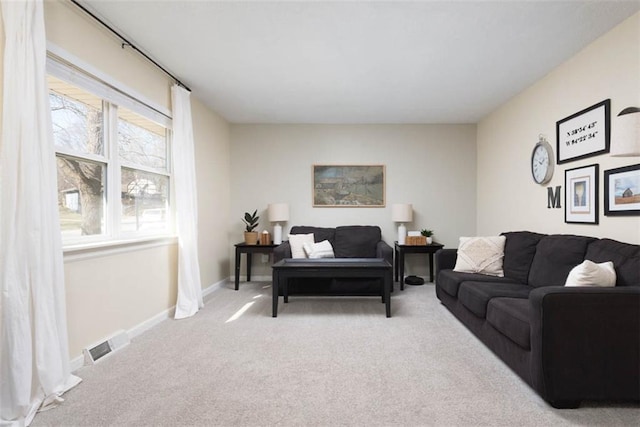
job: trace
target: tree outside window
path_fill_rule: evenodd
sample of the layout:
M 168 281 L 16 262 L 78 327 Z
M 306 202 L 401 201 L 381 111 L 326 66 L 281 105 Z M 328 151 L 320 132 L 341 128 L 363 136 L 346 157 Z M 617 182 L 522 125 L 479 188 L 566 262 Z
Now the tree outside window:
M 85 236 L 108 235 L 115 229 L 120 233 L 150 233 L 167 232 L 169 225 L 169 188 L 170 184 L 167 129 L 142 115 L 104 100 L 97 96 L 62 80 L 49 76 L 51 113 L 58 168 L 58 201 L 62 233 L 65 240 L 81 238 Z M 120 188 L 119 200 L 109 200 L 109 188 Z M 107 209 L 119 203 L 121 209 Z M 118 129 L 109 133 L 108 129 Z

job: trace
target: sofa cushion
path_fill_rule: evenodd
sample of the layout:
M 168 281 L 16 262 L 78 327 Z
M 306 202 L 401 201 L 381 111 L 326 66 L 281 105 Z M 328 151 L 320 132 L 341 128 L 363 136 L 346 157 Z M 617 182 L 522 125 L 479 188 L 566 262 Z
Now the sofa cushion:
M 504 277 L 503 268 L 504 247 L 506 239 L 504 236 L 491 236 L 487 237 L 460 237 L 456 263 L 453 271 L 472 273 L 478 273 L 501 277 Z
M 293 226 L 291 229 L 289 234 L 305 234 L 314 233 L 314 240 L 316 243 L 325 240 L 327 240 L 333 245 L 335 237 L 335 228 L 327 228 L 308 226 Z
M 640 246 L 616 241 L 609 239 L 602 239 L 589 244 L 585 258 L 594 262 L 599 263 L 609 261 L 613 262 L 617 277 L 616 286 L 640 286 Z
M 502 233 L 506 238 L 504 253 L 503 267 L 505 276 L 513 279 L 523 284 L 527 284 L 529 274 L 536 250 L 537 245 L 544 234 L 542 234 L 526 231 L 521 231 L 517 232 L 508 232 Z
M 531 267 L 528 280 L 528 284 L 533 287 L 552 286 L 564 286 L 567 277 L 572 268 L 581 263 L 585 257 L 588 245 L 597 239 L 591 237 L 568 235 L 549 235 L 542 238 L 537 245 L 536 252 Z
M 586 286 L 609 287 L 614 287 L 616 282 L 616 274 L 614 269 L 613 262 L 595 263 L 589 260 L 585 260 L 580 264 L 572 269 L 569 274 L 566 281 L 565 286 Z
M 489 324 L 513 341 L 525 350 L 530 350 L 530 330 L 529 319 L 530 303 L 528 299 L 522 298 L 493 298 L 488 303 L 486 319 Z
M 486 318 L 487 306 L 488 302 L 493 298 L 503 297 L 520 298 L 527 298 L 532 288 L 526 285 L 509 283 L 491 282 L 468 281 L 462 283 L 459 288 L 458 294 L 458 298 L 461 303 L 474 314 L 482 318 Z
M 513 280 L 506 277 L 498 277 L 480 274 L 472 273 L 457 272 L 452 270 L 441 270 L 437 278 L 437 286 L 453 297 L 457 297 L 460 284 L 466 281 L 504 283 L 509 283 L 518 284 Z
M 376 258 L 376 245 L 381 239 L 381 229 L 377 226 L 340 226 L 335 229 L 335 240 L 333 243 L 334 253 L 336 258 Z

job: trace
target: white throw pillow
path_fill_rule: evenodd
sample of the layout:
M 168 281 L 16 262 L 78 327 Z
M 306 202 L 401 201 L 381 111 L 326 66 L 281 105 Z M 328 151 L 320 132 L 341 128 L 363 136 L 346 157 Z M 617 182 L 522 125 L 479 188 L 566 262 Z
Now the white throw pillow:
M 616 275 L 613 262 L 595 263 L 589 260 L 585 260 L 584 262 L 578 265 L 571 270 L 565 282 L 565 286 L 585 286 L 608 287 L 614 287 L 616 283 Z
M 292 258 L 307 258 L 306 254 L 303 247 L 304 243 L 314 244 L 314 236 L 313 232 L 308 234 L 289 234 L 289 243 L 291 248 Z
M 453 271 L 472 273 L 477 273 L 501 277 L 504 276 L 503 268 L 504 248 L 506 240 L 506 236 L 492 236 L 488 237 L 460 237 L 456 263 Z
M 308 257 L 312 259 L 321 258 L 335 258 L 332 246 L 328 240 L 324 240 L 318 243 L 304 243 L 303 246 L 305 252 Z

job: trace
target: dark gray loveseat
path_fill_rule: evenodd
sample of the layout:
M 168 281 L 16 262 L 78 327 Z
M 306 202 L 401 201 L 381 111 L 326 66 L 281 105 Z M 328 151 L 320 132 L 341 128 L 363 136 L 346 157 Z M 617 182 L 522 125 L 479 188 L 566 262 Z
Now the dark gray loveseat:
M 436 253 L 436 296 L 460 321 L 551 405 L 558 408 L 578 407 L 582 400 L 640 401 L 640 246 L 612 240 L 570 235 L 545 235 L 529 232 L 505 232 L 506 240 L 503 265 L 505 278 L 452 271 L 456 261 L 456 249 L 446 249 Z M 563 287 L 570 270 L 586 259 L 597 263 L 613 261 L 617 277 L 616 287 Z
M 306 234 L 313 233 L 315 243 L 326 240 L 331 243 L 336 258 L 383 258 L 393 266 L 393 250 L 387 243 L 382 240 L 380 227 L 376 226 L 351 225 L 332 228 L 301 226 L 294 226 L 288 234 Z M 357 278 L 345 279 L 319 279 L 292 279 L 289 283 L 289 294 L 321 295 L 328 294 L 335 295 L 380 295 L 380 285 L 378 281 Z M 290 242 L 284 242 L 274 249 L 274 263 L 286 258 L 292 258 Z

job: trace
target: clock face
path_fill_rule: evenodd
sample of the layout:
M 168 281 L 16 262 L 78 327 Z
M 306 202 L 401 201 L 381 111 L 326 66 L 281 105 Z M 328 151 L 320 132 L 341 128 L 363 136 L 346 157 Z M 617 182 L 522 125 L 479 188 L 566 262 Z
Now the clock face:
M 535 182 L 541 184 L 547 182 L 551 177 L 550 163 L 551 161 L 550 154 L 544 145 L 537 144 L 532 154 L 531 165 L 532 174 Z

